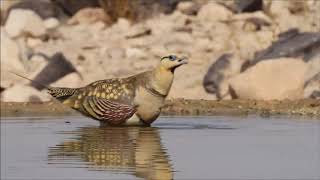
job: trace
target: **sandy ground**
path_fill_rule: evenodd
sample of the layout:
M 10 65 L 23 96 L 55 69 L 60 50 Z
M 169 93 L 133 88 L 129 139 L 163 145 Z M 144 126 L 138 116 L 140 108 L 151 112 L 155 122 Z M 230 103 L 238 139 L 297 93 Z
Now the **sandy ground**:
M 198 116 L 221 115 L 247 115 L 254 114 L 266 117 L 280 115 L 292 115 L 313 117 L 316 119 L 320 120 L 320 100 L 305 99 L 301 100 L 268 101 L 246 100 L 223 100 L 219 101 L 209 100 L 197 100 L 177 99 L 167 100 L 167 101 L 162 111 L 162 115 L 179 116 Z M 66 107 L 55 101 L 51 101 L 49 102 L 43 102 L 35 103 L 25 102 L 21 103 L 17 102 L 1 102 L 1 117 L 16 116 L 60 116 L 77 115 L 78 113 L 71 109 Z

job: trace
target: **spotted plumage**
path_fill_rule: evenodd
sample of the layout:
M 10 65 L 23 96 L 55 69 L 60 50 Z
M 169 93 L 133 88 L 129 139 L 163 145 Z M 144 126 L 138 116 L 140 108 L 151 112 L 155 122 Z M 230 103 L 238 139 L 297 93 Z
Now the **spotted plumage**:
M 96 81 L 84 87 L 78 88 L 69 88 L 47 87 L 49 94 L 51 95 L 64 104 L 78 111 L 87 116 L 111 125 L 150 125 L 159 115 L 164 102 L 165 97 L 167 96 L 172 85 L 175 69 L 180 66 L 187 63 L 186 58 L 178 58 L 175 56 L 171 55 L 162 58 L 158 66 L 154 70 L 145 72 L 125 78 L 116 78 Z
M 76 91 L 76 89 L 70 88 L 63 88 L 51 87 L 46 88 L 48 89 L 48 93 L 54 97 L 57 98 L 59 98 L 73 95 Z

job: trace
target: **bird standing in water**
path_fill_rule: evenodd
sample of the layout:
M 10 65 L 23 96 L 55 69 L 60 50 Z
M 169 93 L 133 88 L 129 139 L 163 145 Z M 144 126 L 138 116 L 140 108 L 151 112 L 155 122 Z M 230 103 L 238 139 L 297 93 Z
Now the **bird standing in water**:
M 160 114 L 164 101 L 170 90 L 174 77 L 174 72 L 177 67 L 189 63 L 185 57 L 179 58 L 174 55 L 170 55 L 161 58 L 161 60 L 157 67 L 151 71 L 147 71 L 130 77 L 101 80 L 94 82 L 84 87 L 78 88 L 47 87 L 49 94 L 54 97 L 62 103 L 78 111 L 87 116 L 108 124 L 111 125 L 127 125 L 148 126 L 157 119 Z

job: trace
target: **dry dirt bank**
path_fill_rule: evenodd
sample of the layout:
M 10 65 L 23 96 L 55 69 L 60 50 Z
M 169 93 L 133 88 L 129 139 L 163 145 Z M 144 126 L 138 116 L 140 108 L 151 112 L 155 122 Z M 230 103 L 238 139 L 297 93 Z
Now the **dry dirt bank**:
M 168 100 L 162 112 L 163 115 L 181 116 L 212 115 L 241 115 L 256 114 L 268 117 L 274 115 L 286 115 L 309 116 L 320 120 L 320 101 L 311 99 L 297 100 L 271 101 L 241 100 L 223 100 L 219 101 L 209 100 L 198 100 L 176 99 Z M 1 102 L 1 117 L 16 116 L 56 116 L 77 115 L 77 113 L 69 108 L 67 108 L 56 102 L 49 101 L 51 102 L 44 102 L 34 103 L 26 102 L 22 103 L 16 102 Z

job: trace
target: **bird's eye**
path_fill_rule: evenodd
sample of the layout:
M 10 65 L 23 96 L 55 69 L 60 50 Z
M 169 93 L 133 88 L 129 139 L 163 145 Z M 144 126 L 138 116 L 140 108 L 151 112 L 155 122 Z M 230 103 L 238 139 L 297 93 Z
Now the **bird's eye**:
M 173 61 L 177 59 L 177 57 L 173 55 L 169 55 L 171 56 L 168 56 L 169 60 Z

